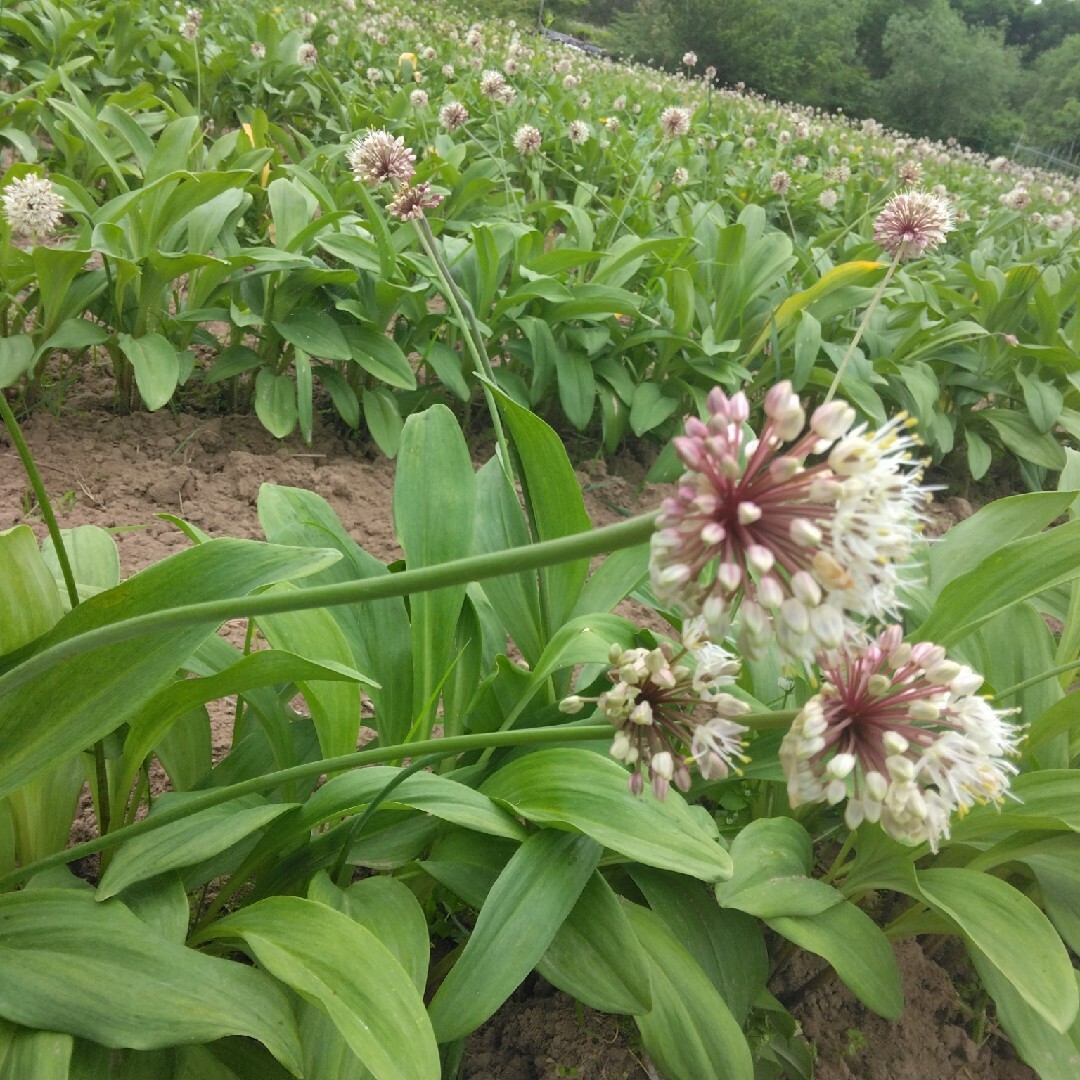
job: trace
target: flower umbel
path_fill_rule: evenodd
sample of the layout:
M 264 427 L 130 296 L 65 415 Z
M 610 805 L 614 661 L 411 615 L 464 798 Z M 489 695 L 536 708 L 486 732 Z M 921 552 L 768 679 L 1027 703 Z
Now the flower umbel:
M 681 647 L 666 643 L 654 649 L 612 647 L 608 656 L 612 666 L 607 676 L 614 686 L 596 699 L 598 710 L 616 729 L 611 755 L 632 768 L 628 787 L 636 796 L 643 791 L 646 771 L 656 798 L 664 799 L 672 782 L 683 792 L 689 789 L 691 781 L 689 766 L 694 763 L 705 780 L 724 779 L 736 767 L 732 762 L 748 760 L 741 754 L 743 727 L 732 718 L 748 713 L 750 707 L 724 690 L 738 675 L 739 661 L 709 641 L 699 620 L 687 623 Z M 572 696 L 560 705 L 565 712 L 577 712 L 587 699 Z
M 944 649 L 930 643 L 904 644 L 900 627 L 893 624 L 868 644 L 845 647 L 822 659 L 823 689 L 805 705 L 780 746 L 792 806 L 823 801 L 835 805 L 847 798 L 845 821 L 854 830 L 862 821 L 879 822 L 888 834 L 904 844 L 928 843 L 935 852 L 941 839 L 950 836 L 950 817 L 977 804 L 1002 803 L 1016 767 L 1006 759 L 1017 754 L 1018 729 L 976 692 L 984 680 L 969 668 L 946 659 Z
M 653 538 L 650 565 L 653 588 L 659 601 L 681 606 L 689 615 L 703 615 L 714 638 L 726 637 L 738 612 L 738 643 L 745 656 L 760 657 L 774 638 L 785 656 L 807 664 L 822 650 L 836 648 L 853 626 L 849 614 L 880 618 L 895 612 L 901 565 L 909 556 L 925 494 L 919 486 L 922 468 L 908 453 L 914 443 L 906 417 L 898 417 L 876 432 L 852 427 L 856 414 L 844 401 L 819 406 L 806 426 L 805 410 L 787 382 L 774 385 L 764 399 L 765 423 L 758 439 L 747 435 L 749 404 L 742 392 L 729 399 L 718 387 L 709 392 L 707 421 L 690 418 L 685 423 L 685 435 L 674 440 L 676 452 L 686 469 L 675 495 L 664 501 Z
M 4 188 L 2 199 L 4 214 L 12 230 L 22 235 L 35 238 L 53 235 L 61 221 L 64 205 L 63 198 L 57 193 L 48 179 L 35 175 L 28 175 L 22 178 L 14 180 Z
M 921 190 L 911 190 L 894 195 L 879 214 L 874 225 L 874 241 L 887 253 L 902 261 L 921 257 L 926 251 L 932 251 L 944 242 L 946 234 L 955 227 L 951 209 L 945 199 Z
M 406 146 L 402 137 L 395 137 L 386 130 L 377 129 L 354 141 L 347 154 L 347 159 L 357 181 L 371 187 L 388 182 L 394 184 L 408 184 L 414 173 L 415 153 Z
M 663 137 L 667 139 L 672 139 L 686 135 L 690 131 L 691 119 L 691 110 L 677 106 L 669 106 L 662 111 L 659 121 Z
M 429 183 L 423 182 L 415 185 L 403 184 L 388 205 L 388 212 L 399 220 L 404 221 L 423 218 L 425 209 L 437 207 L 442 201 L 443 196 L 431 192 Z

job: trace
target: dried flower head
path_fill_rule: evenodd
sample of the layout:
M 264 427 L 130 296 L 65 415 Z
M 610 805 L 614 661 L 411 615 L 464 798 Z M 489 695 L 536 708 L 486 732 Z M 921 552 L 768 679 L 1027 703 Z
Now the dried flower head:
M 900 416 L 875 433 L 854 425 L 854 410 L 837 400 L 816 409 L 807 428 L 805 413 L 789 382 L 773 386 L 764 399 L 765 422 L 758 439 L 746 432 L 749 404 L 742 392 L 729 398 L 717 387 L 707 396 L 708 419 L 687 418 L 684 436 L 674 439 L 675 451 L 686 468 L 675 495 L 664 500 L 653 539 L 650 565 L 653 588 L 660 601 L 680 605 L 689 615 L 702 615 L 718 641 L 726 636 L 738 611 L 738 642 L 745 656 L 760 657 L 774 639 L 785 656 L 807 664 L 823 649 L 837 648 L 853 626 L 850 614 L 879 618 L 895 613 L 902 566 L 910 555 L 926 493 L 919 487 L 922 466 L 910 457 L 909 420 Z
M 265 58 L 266 54 L 266 45 L 258 41 L 253 41 L 250 46 L 250 49 L 252 57 L 257 60 Z
M 388 205 L 388 213 L 402 221 L 423 218 L 425 208 L 434 208 L 441 203 L 443 196 L 431 193 L 430 184 L 425 181 L 416 185 L 406 184 L 402 185 Z
M 879 214 L 874 225 L 874 241 L 886 252 L 900 261 L 921 257 L 926 251 L 932 251 L 944 242 L 945 235 L 954 228 L 952 212 L 946 199 L 921 190 L 911 190 L 894 195 Z
M 404 184 L 410 181 L 414 173 L 415 153 L 406 146 L 402 137 L 395 137 L 385 129 L 377 129 L 354 141 L 347 154 L 347 159 L 357 181 L 371 187 L 384 183 Z
M 690 129 L 692 112 L 688 109 L 676 106 L 669 106 L 662 111 L 659 121 L 663 137 L 667 139 L 672 139 L 686 135 Z
M 517 129 L 513 138 L 513 146 L 518 153 L 524 156 L 530 156 L 536 153 L 540 148 L 542 140 L 540 131 L 532 125 L 523 125 Z
M 298 47 L 296 57 L 298 63 L 304 66 L 313 66 L 317 63 L 318 57 L 318 53 L 316 48 L 311 42 L 304 42 Z
M 724 690 L 736 680 L 740 662 L 709 641 L 700 620 L 688 622 L 679 648 L 667 642 L 655 649 L 611 647 L 608 678 L 614 686 L 596 699 L 598 711 L 617 729 L 611 750 L 612 756 L 632 767 L 629 788 L 635 795 L 643 792 L 646 772 L 657 798 L 664 799 L 672 782 L 682 791 L 688 790 L 691 780 L 689 766 L 694 763 L 705 780 L 723 779 L 738 768 L 733 762 L 747 760 L 741 753 L 744 727 L 733 719 L 750 711 L 747 705 Z M 560 704 L 564 712 L 578 712 L 588 699 L 574 696 Z
M 689 182 L 689 172 L 687 168 L 680 166 L 673 169 L 672 182 L 676 187 L 683 187 Z
M 449 131 L 455 131 L 469 120 L 469 112 L 464 105 L 456 101 L 451 101 L 441 108 L 439 114 L 439 120 L 442 127 Z
M 5 218 L 14 232 L 32 238 L 39 238 L 53 235 L 61 221 L 64 207 L 64 200 L 55 190 L 47 178 L 35 175 L 28 175 L 22 178 L 14 180 L 4 188 L 2 199 Z
M 780 746 L 791 805 L 820 802 L 836 805 L 846 798 L 845 819 L 850 829 L 864 821 L 879 822 L 890 836 L 906 844 L 928 843 L 935 852 L 941 839 L 950 835 L 950 817 L 977 804 L 1002 803 L 1016 767 L 1006 759 L 1017 754 L 1018 729 L 977 693 L 984 680 L 969 668 L 946 659 L 944 648 L 928 643 L 904 644 L 902 628 L 894 624 L 869 643 L 841 648 L 820 661 L 825 679 L 821 691 L 805 705 Z

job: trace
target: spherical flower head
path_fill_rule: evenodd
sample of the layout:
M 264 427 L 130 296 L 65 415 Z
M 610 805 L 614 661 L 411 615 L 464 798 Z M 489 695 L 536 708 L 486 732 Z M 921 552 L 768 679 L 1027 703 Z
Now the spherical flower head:
M 515 133 L 513 140 L 513 146 L 518 153 L 524 156 L 530 156 L 536 153 L 540 148 L 542 140 L 540 131 L 532 125 L 522 125 Z
M 318 57 L 318 53 L 316 47 L 309 42 L 304 42 L 298 47 L 296 57 L 298 63 L 304 66 L 313 66 L 317 63 Z
M 444 196 L 431 193 L 430 186 L 426 181 L 415 185 L 405 184 L 401 186 L 388 206 L 388 213 L 402 221 L 423 218 L 425 209 L 438 206 Z
M 687 168 L 680 166 L 673 169 L 672 182 L 676 187 L 683 187 L 689 182 L 689 172 Z
M 410 103 L 413 108 L 418 110 L 427 108 L 429 100 L 427 92 L 422 89 L 415 89 L 410 94 Z
M 919 485 L 921 465 L 908 453 L 914 444 L 906 417 L 899 417 L 875 433 L 854 425 L 855 413 L 845 402 L 832 402 L 817 409 L 809 421 L 789 382 L 771 387 L 764 401 L 765 422 L 757 439 L 746 427 L 751 407 L 743 393 L 728 397 L 717 387 L 708 394 L 706 419 L 688 418 L 683 436 L 674 439 L 675 452 L 686 468 L 674 495 L 664 500 L 652 540 L 650 567 L 653 589 L 659 601 L 681 607 L 687 616 L 703 615 L 715 637 L 724 639 L 738 618 L 738 643 L 743 654 L 760 658 L 775 643 L 782 656 L 798 664 L 810 664 L 821 650 L 835 648 L 855 626 L 853 616 L 881 619 L 896 614 L 902 566 L 909 560 L 926 494 Z
M 908 845 L 928 843 L 933 851 L 950 833 L 950 819 L 978 804 L 1001 804 L 1008 791 L 1019 735 L 1017 728 L 978 694 L 983 679 L 967 667 L 947 659 L 943 648 L 927 643 L 905 644 L 900 626 L 892 625 L 871 641 L 847 645 L 820 658 L 824 679 L 821 691 L 804 706 L 780 746 L 791 806 L 823 802 L 834 806 L 846 800 L 845 821 L 852 830 L 864 821 L 878 822 L 891 837 Z
M 696 765 L 703 778 L 718 781 L 739 770 L 735 762 L 747 760 L 742 753 L 742 735 L 748 729 L 733 719 L 748 712 L 750 707 L 726 691 L 739 675 L 739 661 L 708 639 L 707 630 L 701 620 L 687 620 L 680 646 L 666 642 L 655 649 L 611 647 L 608 677 L 613 687 L 595 699 L 599 713 L 617 730 L 610 753 L 630 767 L 629 790 L 640 795 L 647 774 L 656 797 L 663 800 L 673 782 L 683 792 L 691 785 L 690 765 Z M 587 699 L 575 695 L 562 701 L 560 708 L 569 714 L 580 710 Z
M 790 189 L 792 182 L 791 176 L 785 171 L 780 170 L 772 174 L 769 183 L 770 189 L 777 194 L 784 194 Z
M 385 129 L 377 129 L 354 141 L 347 154 L 347 159 L 357 181 L 371 187 L 384 183 L 407 184 L 414 174 L 415 153 L 406 146 L 402 137 L 395 137 Z
M 481 76 L 480 89 L 481 95 L 490 100 L 498 102 L 503 101 L 508 85 L 502 73 L 496 70 L 485 70 Z
M 191 19 L 189 11 L 189 16 L 182 24 L 180 28 L 181 35 L 186 41 L 193 42 L 198 38 L 200 27 L 200 23 Z
M 260 60 L 266 57 L 266 45 L 258 41 L 253 41 L 250 46 L 250 51 L 253 59 Z
M 918 184 L 922 176 L 922 167 L 920 163 L 916 161 L 903 161 L 897 168 L 897 178 L 906 185 L 913 185 Z
M 456 101 L 451 101 L 441 108 L 439 114 L 440 125 L 450 132 L 455 131 L 466 123 L 469 118 L 469 112 L 464 105 Z
M 874 225 L 874 241 L 887 253 L 900 261 L 921 257 L 925 252 L 935 250 L 945 239 L 946 234 L 954 228 L 953 214 L 945 198 L 920 190 L 911 190 L 894 195 L 879 214 Z
M 683 66 L 694 67 L 698 62 L 698 57 L 696 53 L 692 51 L 688 51 L 683 54 L 682 61 Z
M 587 123 L 581 120 L 575 120 L 570 122 L 567 129 L 567 136 L 573 145 L 582 145 L 590 139 L 591 132 Z
M 662 134 L 665 139 L 672 139 L 684 136 L 689 132 L 691 121 L 691 110 L 676 106 L 669 106 L 662 111 L 659 122 Z
M 834 189 L 830 188 L 826 188 L 819 193 L 818 200 L 819 205 L 826 211 L 832 210 L 836 206 L 839 196 L 838 192 Z
M 61 222 L 64 206 L 63 198 L 57 193 L 47 178 L 35 175 L 29 175 L 13 181 L 4 188 L 2 199 L 4 215 L 13 232 L 31 238 L 41 238 L 53 235 Z

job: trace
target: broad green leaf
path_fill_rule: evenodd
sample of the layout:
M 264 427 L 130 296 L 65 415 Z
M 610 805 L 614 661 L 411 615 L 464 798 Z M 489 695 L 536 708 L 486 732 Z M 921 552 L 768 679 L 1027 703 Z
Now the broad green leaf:
M 488 1019 L 539 962 L 558 930 L 568 916 L 600 860 L 601 848 L 587 838 L 553 830 L 544 830 L 534 834 L 520 846 L 488 893 L 468 943 L 429 1005 L 432 1026 L 440 1043 L 464 1037 Z
M 268 366 L 259 370 L 256 377 L 255 394 L 255 411 L 261 423 L 273 435 L 278 438 L 284 438 L 294 430 L 298 416 L 295 381 L 288 374 L 276 375 Z
M 0 657 L 21 648 L 50 630 L 61 618 L 63 609 L 57 584 L 39 549 L 32 529 L 25 524 L 0 532 Z
M 635 435 L 640 436 L 658 427 L 679 408 L 680 402 L 678 398 L 665 394 L 660 384 L 653 382 L 641 382 L 635 389 L 630 412 L 630 425 Z
M 117 795 L 128 792 L 138 770 L 176 720 L 198 706 L 236 694 L 244 694 L 257 688 L 300 681 L 320 681 L 333 680 L 366 682 L 361 675 L 348 669 L 338 670 L 279 649 L 261 649 L 241 658 L 217 674 L 195 679 L 185 678 L 169 684 L 152 697 L 130 720 L 124 747 L 124 770 L 115 788 Z
M 370 327 L 350 324 L 344 327 L 344 335 L 347 342 L 348 356 L 366 371 L 390 387 L 407 390 L 416 390 L 416 379 L 415 374 L 405 354 L 395 340 Z
M 1038 850 L 1017 855 L 1017 859 L 1026 863 L 1034 872 L 1039 888 L 1042 905 L 1060 935 L 1074 953 L 1080 952 L 1080 911 L 1075 901 L 1080 892 L 1080 838 L 1074 834 L 1052 836 L 1038 845 Z
M 592 526 L 585 508 L 580 486 L 561 439 L 544 421 L 515 403 L 494 386 L 492 391 L 504 416 L 521 461 L 527 506 L 537 539 L 546 540 L 591 530 Z M 542 569 L 546 632 L 550 634 L 564 622 L 576 602 L 588 572 L 588 559 Z
M 1031 493 L 995 500 L 980 508 L 975 514 L 951 527 L 946 534 L 932 543 L 929 548 L 930 586 L 935 594 L 956 577 L 973 569 L 988 555 L 1007 544 L 1041 531 L 1066 512 L 1076 498 L 1076 491 Z
M 1030 1005 L 1005 976 L 980 950 L 969 944 L 968 950 L 980 980 L 995 1002 L 997 1018 L 1022 1060 L 1036 1070 L 1041 1080 L 1074 1080 L 1080 1068 L 1080 1019 L 1076 1020 L 1065 1033 L 1057 1031 Z M 1073 970 L 1074 994 L 1080 990 L 1080 972 Z
M 353 654 L 342 630 L 326 608 L 315 608 L 260 616 L 256 623 L 274 648 L 303 655 L 308 659 L 345 671 L 349 670 L 353 661 Z M 334 757 L 355 751 L 360 723 L 360 696 L 358 687 L 353 683 L 337 679 L 325 680 L 316 678 L 298 680 L 298 687 L 305 699 L 318 735 L 322 757 Z M 273 589 L 280 592 L 296 591 L 296 586 L 284 582 Z
M 328 360 L 347 360 L 350 356 L 350 349 L 340 326 L 329 314 L 300 307 L 283 318 L 274 321 L 274 327 L 286 341 L 308 354 Z
M 593 612 L 608 612 L 647 578 L 650 552 L 648 543 L 636 547 L 623 549 L 609 554 L 588 578 L 570 615 L 571 619 Z
M 153 332 L 137 338 L 123 333 L 117 336 L 118 345 L 132 366 L 139 392 L 148 410 L 154 411 L 162 407 L 170 401 L 179 382 L 180 370 L 177 351 L 167 338 Z
M 97 899 L 102 900 L 114 896 L 129 886 L 168 871 L 196 865 L 227 849 L 258 830 L 295 805 L 284 803 L 268 804 L 261 796 L 247 796 L 194 814 L 128 841 L 117 850 L 97 888 Z M 161 797 L 156 804 L 159 808 L 172 805 L 184 795 L 172 794 Z
M 766 919 L 781 916 L 813 916 L 843 901 L 843 896 L 830 886 L 809 876 L 813 861 L 810 838 L 803 827 L 791 818 L 761 818 L 744 827 L 732 841 L 731 853 L 734 869 L 731 879 L 717 886 L 716 895 L 721 906 L 734 908 L 756 917 Z
M 405 554 L 407 568 L 413 570 L 461 558 L 471 553 L 476 503 L 476 482 L 468 450 L 456 418 L 442 405 L 409 417 L 404 427 L 394 488 L 393 508 L 396 531 Z M 434 720 L 434 698 L 450 662 L 451 634 L 448 630 L 456 624 L 465 593 L 463 585 L 417 594 L 411 598 L 411 615 L 414 681 L 413 711 L 425 734 Z
M 385 876 L 372 876 L 355 882 L 343 890 L 334 885 L 325 872 L 319 872 L 309 887 L 308 898 L 328 905 L 346 914 L 373 933 L 390 950 L 406 972 L 419 993 L 423 993 L 428 975 L 430 945 L 426 918 L 417 898 L 401 880 Z
M 114 539 L 106 530 L 94 525 L 83 525 L 61 530 L 62 539 L 80 595 L 85 597 L 115 586 L 120 583 L 120 568 L 119 553 Z M 61 589 L 63 579 L 51 537 L 46 537 L 42 544 L 42 555 Z M 62 601 L 67 599 L 65 590 L 62 594 Z
M 751 1052 L 741 1029 L 724 1000 L 707 976 L 657 914 L 635 904 L 625 904 L 631 925 L 649 959 L 648 969 L 652 988 L 653 1010 L 635 1018 L 648 1054 L 669 1080 L 701 1080 L 714 1077 L 726 1080 L 753 1080 L 754 1068 Z
M 981 623 L 1012 605 L 1080 576 L 1080 520 L 1074 520 L 1045 532 L 1014 541 L 988 555 L 973 569 L 954 578 L 941 591 L 929 616 L 913 635 L 916 640 L 928 640 L 947 647 L 960 641 Z
M 303 185 L 292 179 L 280 177 L 268 184 L 267 191 L 273 222 L 273 241 L 276 247 L 283 251 L 293 250 L 293 241 L 311 222 L 318 203 Z
M 15 386 L 22 377 L 29 372 L 34 362 L 35 352 L 33 338 L 28 334 L 0 337 L 0 388 Z
M 510 807 L 514 813 L 537 824 L 577 830 L 628 858 L 711 882 L 724 880 L 731 876 L 732 860 L 715 834 L 709 832 L 684 800 L 673 790 L 662 803 L 649 793 L 636 798 L 627 791 L 627 771 L 609 758 L 577 748 L 553 748 L 531 752 L 503 766 L 481 786 L 481 792 Z
M 38 1031 L 12 1026 L 5 1054 L 3 1034 L 0 1034 L 0 1080 L 68 1080 L 74 1041 L 71 1035 L 47 1031 Z
M 474 545 L 476 553 L 485 553 L 527 545 L 529 541 L 528 529 L 517 493 L 496 458 L 492 458 L 477 472 L 477 488 L 478 500 Z M 527 662 L 533 666 L 541 656 L 544 644 L 537 573 L 533 571 L 502 575 L 481 582 L 482 589 Z
M 584 430 L 588 425 L 593 413 L 596 397 L 596 388 L 591 365 L 588 359 L 582 352 L 572 349 L 557 349 L 554 354 L 559 402 L 568 421 L 580 430 Z
M 116 899 L 98 903 L 89 892 L 78 889 L 35 889 L 0 896 L 0 1016 L 30 1027 L 78 1035 L 106 1046 L 151 1049 L 193 1042 L 209 1042 L 226 1035 L 245 1035 L 261 1041 L 294 1075 L 300 1075 L 300 1048 L 290 1004 L 274 980 L 248 966 L 198 953 L 157 934 Z
M 1050 433 L 1040 432 L 1026 412 L 992 408 L 980 411 L 977 416 L 992 427 L 1006 448 L 1019 457 L 1049 470 L 1059 470 L 1065 466 L 1065 451 Z
M 976 806 L 964 817 L 953 823 L 952 841 L 965 843 L 987 835 L 999 835 L 1010 829 L 1027 830 L 1052 830 L 1080 832 L 1080 771 L 1071 769 L 1054 770 L 1045 769 L 1022 774 L 1012 781 L 1011 790 L 1015 798 L 1009 798 L 999 807 L 993 804 Z
M 537 967 L 537 971 L 553 985 L 594 1009 L 619 1014 L 640 1014 L 651 1009 L 651 992 L 646 958 L 617 897 L 600 873 L 594 872 Z
M 769 963 L 762 923 L 739 911 L 722 908 L 702 883 L 683 876 L 638 865 L 631 870 L 632 877 L 646 898 L 650 907 L 662 920 L 706 974 L 724 999 L 737 1022 L 744 1023 L 768 976 Z
M 375 935 L 347 915 L 316 902 L 290 895 L 264 899 L 218 921 L 207 931 L 216 938 L 242 938 L 260 965 L 329 1015 L 348 1044 L 377 1080 L 438 1080 L 440 1073 L 438 1051 L 422 998 L 397 960 Z
M 891 946 L 881 930 L 861 909 L 845 900 L 813 915 L 770 918 L 765 920 L 770 928 L 802 948 L 824 957 L 832 966 L 839 977 L 866 1006 L 887 1019 L 898 1020 L 903 1010 L 903 996 L 898 968 Z
M 413 718 L 412 693 L 411 631 L 404 601 L 398 596 L 359 605 L 337 606 L 328 609 L 344 631 L 354 654 L 356 667 L 372 677 L 377 683 L 368 689 L 380 721 L 380 738 L 385 746 L 405 741 Z M 315 492 L 263 483 L 258 496 L 259 519 L 267 538 L 276 543 L 287 543 L 315 550 L 335 548 L 344 558 L 311 578 L 310 585 L 323 585 L 387 575 L 387 567 L 356 544 L 328 503 Z
M 382 387 L 370 389 L 364 386 L 361 390 L 361 401 L 364 419 L 371 437 L 381 451 L 388 457 L 396 457 L 399 450 L 403 427 L 401 416 L 395 399 L 389 391 Z
M 962 868 L 932 868 L 918 872 L 919 886 L 927 903 L 953 920 L 965 935 L 1001 973 L 1028 1005 L 1058 1032 L 1066 1033 L 1076 1020 L 1080 1003 L 1067 950 L 1047 919 L 1028 898 L 1006 882 L 994 876 Z
M 387 795 L 387 803 L 410 806 L 439 818 L 485 834 L 523 840 L 527 834 L 514 818 L 485 795 L 449 777 L 424 771 L 405 776 Z M 312 827 L 367 806 L 372 799 L 401 777 L 402 769 L 390 766 L 372 766 L 343 773 L 328 780 L 308 800 L 303 809 L 303 821 L 307 827 Z
M 163 686 L 218 624 L 213 620 L 157 631 L 42 666 L 50 655 L 47 649 L 88 631 L 171 606 L 237 597 L 273 582 L 314 573 L 338 558 L 338 553 L 221 538 L 180 552 L 138 573 L 120 585 L 88 599 L 59 622 L 40 642 L 40 654 L 0 677 L 0 744 L 6 748 L 0 764 L 0 797 L 119 727 Z M 26 725 L 25 716 L 49 716 L 49 724 Z

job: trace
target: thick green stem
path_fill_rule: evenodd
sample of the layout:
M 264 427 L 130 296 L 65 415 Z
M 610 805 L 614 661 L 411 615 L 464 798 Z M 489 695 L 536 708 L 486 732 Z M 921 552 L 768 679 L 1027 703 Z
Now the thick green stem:
M 10 435 L 18 453 L 42 513 L 61 571 L 71 608 L 75 608 L 79 603 L 78 591 L 64 541 L 48 495 L 30 450 L 15 416 L 4 395 L 0 390 L 0 416 Z M 103 741 L 99 740 L 94 746 L 95 776 L 97 791 L 97 811 L 99 830 L 103 833 L 108 831 L 111 816 L 107 774 Z
M 418 593 L 595 556 L 646 542 L 654 530 L 656 511 L 591 531 L 484 555 L 472 556 L 443 564 L 356 581 L 279 593 L 267 593 L 181 606 L 153 612 L 75 635 L 31 657 L 4 677 L 4 690 L 9 691 L 26 683 L 59 662 L 108 645 L 177 627 L 209 623 L 219 625 L 229 620 L 299 610 L 358 603 Z
M 52 506 L 34 459 L 15 416 L 4 394 L 0 392 L 0 416 L 12 439 L 40 508 L 47 529 L 54 546 L 71 607 L 76 607 L 79 602 L 78 592 L 68 556 Z
M 854 335 L 841 361 L 828 391 L 824 399 L 825 404 L 831 400 L 840 384 L 844 372 L 865 330 L 871 316 L 877 305 L 880 301 L 899 263 L 899 252 L 889 266 L 885 275 L 872 298 Z
M 50 867 L 68 863 L 117 845 L 202 811 L 246 795 L 269 791 L 290 782 L 399 759 L 406 755 L 416 756 L 431 753 L 462 753 L 491 746 L 509 746 L 590 741 L 610 736 L 610 724 L 584 726 L 567 725 L 548 728 L 535 728 L 506 732 L 473 734 L 444 739 L 433 739 L 369 750 L 303 764 L 195 795 L 180 804 L 163 807 L 151 816 L 108 834 L 52 854 L 0 877 L 0 892 Z
M 447 301 L 451 306 L 463 332 L 465 343 L 476 365 L 493 385 L 497 385 L 493 368 L 487 353 L 478 321 L 470 303 L 457 286 L 444 259 L 426 218 L 421 216 L 415 223 L 423 247 L 435 266 Z M 508 478 L 512 480 L 510 453 L 500 415 L 489 387 L 485 384 L 482 389 L 493 424 L 502 467 Z

